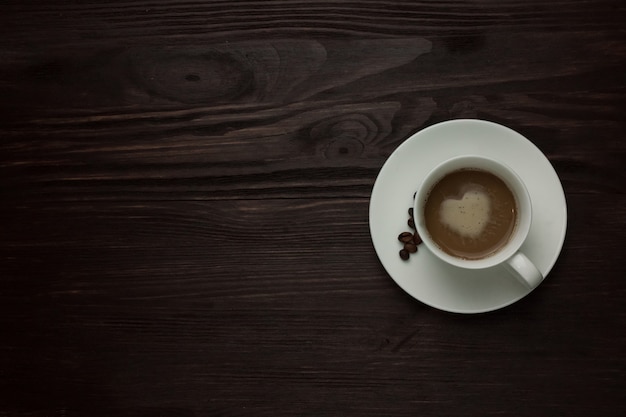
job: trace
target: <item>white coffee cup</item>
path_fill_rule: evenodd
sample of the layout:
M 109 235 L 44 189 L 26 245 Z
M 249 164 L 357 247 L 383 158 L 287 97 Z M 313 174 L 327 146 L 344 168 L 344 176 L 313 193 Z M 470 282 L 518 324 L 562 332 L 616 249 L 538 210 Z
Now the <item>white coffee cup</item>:
M 512 169 L 502 163 L 490 158 L 474 155 L 468 155 L 453 158 L 443 162 L 429 172 L 417 190 L 414 205 L 414 218 L 417 231 L 429 251 L 446 263 L 460 268 L 471 269 L 483 269 L 502 265 L 525 286 L 531 289 L 539 285 L 543 278 L 542 274 L 532 262 L 519 250 L 526 239 L 531 226 L 532 210 L 530 196 L 522 180 Z M 434 240 L 427 228 L 424 216 L 424 206 L 433 187 L 445 176 L 453 172 L 466 169 L 488 171 L 502 180 L 512 192 L 516 200 L 517 212 L 516 224 L 509 240 L 493 253 L 478 259 L 466 259 L 452 255 L 442 250 Z

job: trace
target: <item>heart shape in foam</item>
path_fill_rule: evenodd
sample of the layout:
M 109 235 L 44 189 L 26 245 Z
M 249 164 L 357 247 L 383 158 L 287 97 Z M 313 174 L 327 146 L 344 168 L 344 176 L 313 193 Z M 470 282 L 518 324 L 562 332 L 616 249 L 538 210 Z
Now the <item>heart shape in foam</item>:
M 442 202 L 440 209 L 440 221 L 454 232 L 464 237 L 475 238 L 481 234 L 487 225 L 491 214 L 491 202 L 489 197 L 485 192 L 478 190 L 472 190 L 466 192 L 461 199 L 447 199 Z

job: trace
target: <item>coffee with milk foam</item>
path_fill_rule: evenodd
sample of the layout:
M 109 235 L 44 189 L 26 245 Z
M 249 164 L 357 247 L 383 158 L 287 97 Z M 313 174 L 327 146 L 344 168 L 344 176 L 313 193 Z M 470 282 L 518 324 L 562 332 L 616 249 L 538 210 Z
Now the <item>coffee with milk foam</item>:
M 433 186 L 428 195 L 424 207 L 425 225 L 433 241 L 445 252 L 453 256 L 465 259 L 482 259 L 495 253 L 507 243 L 515 230 L 518 210 L 514 195 L 504 182 L 497 176 L 487 171 L 475 169 L 461 169 L 447 174 Z

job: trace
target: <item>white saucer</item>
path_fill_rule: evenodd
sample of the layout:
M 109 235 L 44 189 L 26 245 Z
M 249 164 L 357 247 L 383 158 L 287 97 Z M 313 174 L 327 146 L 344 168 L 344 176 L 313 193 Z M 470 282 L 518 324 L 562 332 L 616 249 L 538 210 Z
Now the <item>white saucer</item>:
M 567 209 L 562 185 L 550 162 L 536 146 L 518 133 L 504 126 L 482 120 L 463 119 L 444 122 L 425 128 L 409 138 L 396 149 L 384 164 L 377 178 L 372 191 L 369 214 L 370 230 L 375 250 L 385 269 L 398 285 L 417 300 L 440 310 L 459 313 L 479 313 L 499 309 L 520 300 L 530 292 L 501 266 L 480 270 L 465 270 L 445 264 L 429 252 L 425 245 L 420 245 L 417 253 L 411 255 L 407 262 L 398 257 L 402 246 L 397 237 L 402 231 L 411 231 L 407 224 L 408 210 L 412 206 L 413 196 L 424 176 L 439 163 L 452 157 L 465 154 L 477 154 L 499 159 L 516 171 L 526 184 L 532 200 L 533 220 L 528 237 L 521 249 L 545 276 L 551 271 L 562 249 L 567 225 Z

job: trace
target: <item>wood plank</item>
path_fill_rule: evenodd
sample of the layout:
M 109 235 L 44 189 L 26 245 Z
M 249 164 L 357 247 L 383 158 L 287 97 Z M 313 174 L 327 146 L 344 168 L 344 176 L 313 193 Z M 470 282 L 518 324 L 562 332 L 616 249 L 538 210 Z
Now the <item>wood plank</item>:
M 87 42 L 98 44 L 123 44 L 145 42 L 156 44 L 195 41 L 201 42 L 211 38 L 219 38 L 231 41 L 269 36 L 297 37 L 303 34 L 319 37 L 357 37 L 405 34 L 409 36 L 421 36 L 425 33 L 449 35 L 472 31 L 502 33 L 529 32 L 544 32 L 621 30 L 624 12 L 622 5 L 614 1 L 560 1 L 547 3 L 539 1 L 521 3 L 512 1 L 501 2 L 483 1 L 474 2 L 456 1 L 437 2 L 385 1 L 336 2 L 332 1 L 262 1 L 230 2 L 176 1 L 161 0 L 148 3 L 137 1 L 106 3 L 77 3 L 53 2 L 10 5 L 5 8 L 3 38 L 7 44 L 19 45 L 30 44 L 70 46 Z M 41 28 L 54 28 L 50 32 Z
M 601 34 L 564 33 L 539 43 L 536 34 L 490 35 L 481 48 L 460 50 L 441 41 L 418 38 L 354 40 L 262 40 L 179 47 L 155 46 L 92 50 L 74 49 L 45 53 L 27 49 L 2 63 L 0 73 L 7 75 L 0 89 L 4 97 L 0 130 L 0 185 L 5 196 L 29 201 L 74 200 L 146 200 L 352 196 L 366 197 L 384 160 L 408 135 L 434 122 L 461 117 L 477 117 L 500 122 L 525 134 L 556 163 L 568 193 L 623 191 L 623 152 L 619 146 L 626 79 L 606 76 L 624 62 L 625 51 Z M 531 63 L 525 58 L 531 53 L 535 58 Z
M 6 409 L 52 410 L 70 406 L 67 415 L 98 407 L 102 414 L 145 415 L 166 410 L 185 416 L 208 411 L 230 415 L 271 414 L 271 409 L 293 414 L 302 411 L 377 415 L 381 403 L 403 416 L 407 402 L 426 413 L 450 412 L 466 405 L 487 415 L 507 409 L 502 402 L 484 398 L 485 389 L 521 404 L 532 393 L 533 401 L 519 415 L 561 409 L 581 395 L 592 393 L 597 401 L 579 403 L 585 413 L 595 410 L 609 416 L 621 396 L 619 364 L 623 363 L 626 343 L 623 333 L 624 268 L 619 251 L 607 252 L 606 247 L 622 247 L 626 202 L 622 196 L 578 195 L 570 197 L 571 219 L 565 250 L 548 280 L 528 298 L 498 313 L 472 317 L 444 314 L 421 305 L 402 292 L 385 273 L 374 253 L 367 230 L 367 199 L 292 200 L 126 203 L 65 203 L 3 207 L 3 220 L 0 302 L 4 307 L 0 325 L 4 332 L 0 365 L 4 376 L 1 387 L 17 395 L 0 403 Z
M 458 92 L 492 94 L 523 90 L 533 80 L 533 89 L 541 88 L 548 92 L 587 92 L 591 89 L 623 90 L 624 77 L 612 69 L 622 66 L 626 53 L 619 39 L 611 32 L 574 32 L 553 34 L 549 38 L 533 33 L 508 34 L 505 38 L 496 34 L 466 35 L 451 39 L 434 36 L 422 36 L 368 39 L 326 40 L 303 37 L 292 39 L 267 39 L 154 46 L 143 44 L 123 47 L 84 45 L 58 49 L 14 48 L 10 45 L 3 46 L 5 58 L 0 66 L 4 81 L 0 86 L 6 100 L 2 103 L 5 121 L 34 121 L 36 126 L 62 125 L 100 122 L 99 127 L 111 121 L 149 121 L 163 117 L 165 123 L 180 121 L 203 125 L 217 117 L 216 122 L 226 123 L 220 117 L 234 116 L 238 113 L 280 107 L 310 99 L 327 106 L 329 99 L 340 103 L 377 99 L 400 93 L 422 95 L 426 92 L 454 89 Z M 612 79 L 598 76 L 610 70 Z
M 196 135 L 191 127 L 183 132 L 142 137 L 145 133 L 139 129 L 125 137 L 99 130 L 74 138 L 61 133 L 32 135 L 19 133 L 2 144 L 0 187 L 5 197 L 27 201 L 78 200 L 201 200 L 243 198 L 352 197 L 367 197 L 380 168 L 392 151 L 416 129 L 445 118 L 446 110 L 434 110 L 434 99 L 424 99 L 403 107 L 401 102 L 335 106 L 330 109 L 296 113 L 269 126 L 247 127 L 221 135 L 217 134 Z M 623 150 L 620 144 L 621 122 L 613 119 L 621 106 L 622 95 L 610 95 L 572 105 L 573 94 L 537 99 L 522 95 L 489 97 L 489 101 L 482 96 L 454 97 L 449 104 L 458 116 L 483 118 L 506 124 L 530 138 L 549 158 L 559 173 L 567 193 L 624 192 Z M 598 118 L 585 120 L 577 115 L 590 107 Z M 558 109 L 553 99 L 565 104 Z M 553 110 L 559 114 L 547 116 Z

